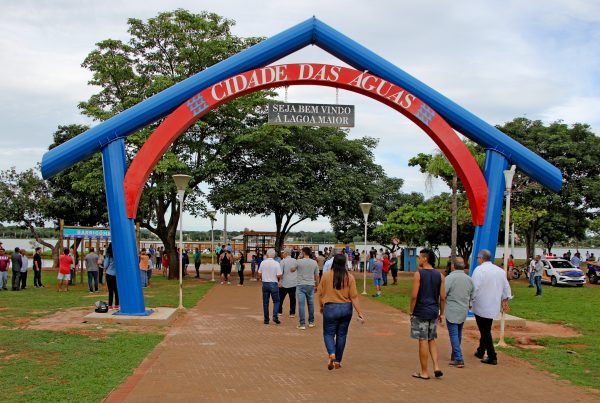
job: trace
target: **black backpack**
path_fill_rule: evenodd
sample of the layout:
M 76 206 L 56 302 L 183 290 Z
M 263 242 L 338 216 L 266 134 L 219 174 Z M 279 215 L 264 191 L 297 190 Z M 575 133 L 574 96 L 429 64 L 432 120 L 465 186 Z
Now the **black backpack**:
M 95 304 L 96 307 L 95 310 L 96 313 L 107 313 L 109 309 L 109 308 L 106 302 L 102 301 L 97 301 Z

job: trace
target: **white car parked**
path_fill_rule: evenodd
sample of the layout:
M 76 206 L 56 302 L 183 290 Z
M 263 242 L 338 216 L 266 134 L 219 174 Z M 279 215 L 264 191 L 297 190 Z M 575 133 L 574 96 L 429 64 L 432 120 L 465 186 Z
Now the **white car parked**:
M 565 285 L 572 285 L 574 284 L 578 287 L 582 287 L 586 281 L 586 275 L 581 269 L 575 266 L 570 262 L 566 260 L 557 258 L 542 258 L 542 262 L 544 266 L 544 272 L 542 278 L 542 282 L 550 283 L 552 286 L 556 286 L 560 284 Z

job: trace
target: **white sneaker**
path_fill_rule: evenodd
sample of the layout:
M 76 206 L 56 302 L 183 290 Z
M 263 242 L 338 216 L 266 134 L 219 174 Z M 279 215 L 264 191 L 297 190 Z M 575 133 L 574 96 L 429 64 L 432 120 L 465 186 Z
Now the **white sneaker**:
M 306 327 L 303 325 L 297 325 L 297 329 L 302 330 L 306 330 Z
M 311 328 L 315 327 L 315 324 L 313 323 L 309 323 L 309 328 Z
M 230 284 L 232 283 L 228 281 L 227 284 L 231 285 Z

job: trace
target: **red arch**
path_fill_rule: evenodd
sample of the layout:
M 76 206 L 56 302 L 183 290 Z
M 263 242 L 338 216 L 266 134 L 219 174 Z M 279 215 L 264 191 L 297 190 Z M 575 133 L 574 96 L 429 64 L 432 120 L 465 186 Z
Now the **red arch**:
M 429 135 L 447 157 L 459 176 L 467 193 L 474 225 L 480 225 L 484 223 L 488 191 L 486 182 L 479 167 L 467 148 L 446 121 L 435 111 L 415 96 L 402 88 L 373 75 L 353 69 L 339 66 L 320 64 L 284 64 L 251 70 L 229 78 L 206 88 L 173 111 L 152 134 L 140 150 L 128 169 L 124 182 L 127 214 L 129 218 L 135 218 L 143 187 L 155 165 L 175 139 L 183 133 L 200 118 L 214 108 L 245 94 L 269 88 L 292 85 L 316 85 L 336 87 L 359 93 L 383 103 L 398 111 L 408 118 Z

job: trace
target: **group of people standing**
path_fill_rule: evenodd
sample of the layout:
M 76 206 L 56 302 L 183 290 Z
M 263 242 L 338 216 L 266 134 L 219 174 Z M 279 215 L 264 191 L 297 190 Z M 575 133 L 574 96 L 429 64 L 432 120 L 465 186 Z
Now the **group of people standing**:
M 0 245 L 0 290 L 8 291 L 8 280 L 9 269 L 12 269 L 11 286 L 11 291 L 18 291 L 26 289 L 29 266 L 29 259 L 26 254 L 26 249 L 15 247 L 14 252 L 9 256 L 4 248 Z M 37 247 L 33 256 L 32 268 L 34 273 L 34 288 L 43 288 L 41 273 L 42 273 L 42 265 L 41 248 Z
M 323 332 L 324 342 L 328 355 L 327 369 L 341 368 L 348 330 L 354 308 L 362 322 L 364 317 L 361 311 L 354 277 L 348 272 L 346 255 L 340 254 L 331 256 L 331 265 L 320 274 L 319 265 L 310 247 L 304 247 L 296 260 L 293 256 L 290 248 L 283 249 L 281 261 L 275 261 L 276 253 L 274 249 L 267 250 L 265 258 L 258 267 L 258 273 L 262 281 L 263 323 L 267 325 L 272 321 L 276 324 L 281 324 L 279 317 L 283 312 L 283 301 L 289 295 L 289 318 L 295 318 L 297 309 L 299 316 L 297 329 L 304 330 L 315 327 L 315 295 L 318 296 L 319 309 L 323 316 Z M 269 310 L 270 301 L 273 302 L 272 317 Z M 306 318 L 306 307 L 308 312 L 308 318 Z

